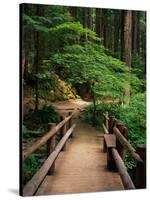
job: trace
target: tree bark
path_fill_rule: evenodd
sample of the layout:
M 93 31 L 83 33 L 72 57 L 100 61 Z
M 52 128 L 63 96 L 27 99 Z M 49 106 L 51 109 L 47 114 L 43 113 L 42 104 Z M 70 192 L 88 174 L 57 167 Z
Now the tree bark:
M 123 60 L 128 66 L 128 71 L 130 74 L 131 68 L 131 60 L 132 44 L 132 11 L 125 11 L 124 22 L 124 45 L 123 50 L 124 48 L 123 55 Z M 126 84 L 125 89 L 125 104 L 127 105 L 129 104 L 130 96 L 130 84 L 129 80 Z
M 83 19 L 84 17 L 83 22 L 83 27 L 86 28 L 87 28 L 87 8 L 83 8 L 83 17 L 84 15 Z
M 121 49 L 120 58 L 123 62 L 124 47 L 124 25 L 125 15 L 125 11 L 123 10 L 121 10 L 121 25 L 120 38 L 121 42 L 120 40 L 121 44 Z
M 120 21 L 121 15 L 120 11 L 116 10 L 118 11 L 115 11 L 114 16 L 114 52 L 119 52 L 120 38 L 120 34 L 119 36 L 121 25 L 120 27 L 120 23 L 121 19 Z
M 26 81 L 29 71 L 29 66 L 28 68 L 29 61 L 29 57 L 32 47 L 31 49 L 32 37 L 32 32 L 28 30 L 29 31 L 25 31 L 23 28 L 22 33 L 22 45 L 23 61 L 23 77 Z M 33 7 L 32 4 L 23 4 L 22 7 L 22 12 L 24 13 L 21 13 L 29 16 L 32 16 L 33 12 L 32 14 Z
M 103 28 L 103 33 L 104 41 L 104 45 L 107 49 L 108 45 L 108 21 L 107 14 L 108 10 L 107 9 L 103 9 L 103 25 L 104 23 Z
M 124 46 L 123 57 L 123 61 L 127 63 L 126 64 L 130 67 L 131 67 L 131 57 L 132 41 L 132 30 L 131 32 L 132 28 L 132 11 L 125 11 L 124 27 Z
M 141 38 L 140 31 L 140 11 L 137 11 L 137 52 L 139 56 L 140 54 L 140 36 Z
M 93 30 L 93 15 L 92 17 L 93 12 L 93 8 L 87 8 L 87 28 L 90 28 L 88 29 Z
M 72 17 L 74 17 L 75 21 L 77 17 L 77 7 L 69 7 L 69 11 Z
M 40 63 L 41 65 L 42 55 L 41 56 L 42 52 L 40 48 L 42 48 L 40 33 L 37 30 L 35 33 L 35 41 L 34 39 L 35 45 L 35 50 L 36 54 L 34 60 L 35 74 L 38 75 L 39 71 Z M 36 75 L 35 91 L 35 109 L 38 110 L 39 108 L 39 83 L 38 78 Z M 37 5 L 36 11 L 36 15 L 39 16 L 43 16 L 44 14 L 44 10 L 42 6 Z
M 96 22 L 95 31 L 100 38 L 100 28 L 101 30 L 100 23 L 101 13 L 101 9 L 100 8 L 96 8 Z
M 96 8 L 96 15 L 95 30 L 96 32 L 99 37 L 103 37 L 103 23 L 102 16 L 103 12 L 102 14 L 102 9 L 98 8 Z
M 140 15 L 139 11 L 132 11 L 132 51 L 133 53 L 137 53 L 139 56 L 140 52 Z

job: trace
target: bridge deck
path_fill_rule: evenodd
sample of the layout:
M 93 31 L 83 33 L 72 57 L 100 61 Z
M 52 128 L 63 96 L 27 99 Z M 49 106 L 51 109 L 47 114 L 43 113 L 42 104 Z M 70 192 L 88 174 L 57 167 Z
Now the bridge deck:
M 55 165 L 55 174 L 52 176 L 47 176 L 41 185 L 36 195 L 64 194 L 76 193 L 91 192 L 108 191 L 119 190 L 123 190 L 123 186 L 119 177 L 118 173 L 108 171 L 106 167 L 106 154 L 102 152 L 103 138 L 103 134 L 91 126 L 77 119 L 77 126 L 74 132 L 74 138 L 67 143 L 67 147 L 65 151 L 60 153 Z

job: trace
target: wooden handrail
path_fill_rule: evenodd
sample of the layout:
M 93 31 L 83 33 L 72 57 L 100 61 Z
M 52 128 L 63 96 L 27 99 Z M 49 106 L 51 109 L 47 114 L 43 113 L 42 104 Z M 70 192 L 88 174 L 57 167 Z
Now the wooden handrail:
M 125 189 L 135 189 L 135 187 L 128 173 L 124 163 L 120 156 L 118 152 L 115 148 L 112 148 L 111 151 L 112 151 L 112 155 L 114 159 L 115 163 L 121 178 L 123 184 Z
M 134 160 L 138 162 L 143 162 L 139 155 L 136 153 L 136 151 L 132 146 L 120 132 L 118 128 L 116 127 L 113 128 L 114 133 L 119 141 L 122 145 L 129 153 Z
M 74 110 L 71 115 L 67 117 L 57 125 L 49 131 L 42 137 L 37 140 L 33 145 L 23 151 L 22 156 L 23 154 L 22 159 L 23 160 L 24 160 L 39 148 L 46 143 L 49 139 L 53 137 L 64 124 L 68 122 L 69 119 L 71 119 L 75 112 Z
M 105 134 L 109 134 L 109 133 L 105 125 L 103 124 L 102 123 L 103 129 Z
M 136 162 L 136 188 L 146 188 L 146 149 L 144 145 L 139 147 L 139 151 L 136 151 L 128 141 L 128 131 L 126 127 L 121 123 L 117 123 L 117 121 L 114 116 L 110 116 L 108 121 L 106 116 L 104 113 L 104 123 L 102 124 L 104 132 L 104 134 L 113 134 L 116 138 L 116 147 L 109 148 L 106 144 L 105 138 L 104 136 L 103 152 L 107 152 L 107 162 L 107 168 L 110 169 L 118 169 L 120 175 L 125 189 L 134 189 L 135 187 L 126 169 L 124 162 L 124 149 L 126 149 L 130 155 Z M 110 122 L 109 123 L 108 128 L 106 125 L 106 121 Z
M 43 181 L 47 174 L 49 170 L 58 156 L 61 150 L 67 141 L 69 137 L 72 133 L 76 125 L 77 124 L 73 124 L 72 126 L 66 133 L 57 145 L 55 149 L 49 156 L 42 166 L 36 173 L 32 178 L 25 186 L 23 190 L 23 196 L 31 196 L 35 194 L 42 181 Z
M 103 115 L 105 118 L 105 119 L 109 120 L 109 117 L 105 114 L 107 113 L 103 113 Z

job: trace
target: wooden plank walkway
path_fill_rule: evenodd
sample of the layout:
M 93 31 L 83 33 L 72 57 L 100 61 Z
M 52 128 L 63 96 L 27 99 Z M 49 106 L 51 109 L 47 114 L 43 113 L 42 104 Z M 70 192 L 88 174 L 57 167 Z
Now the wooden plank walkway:
M 103 145 L 103 134 L 91 126 L 85 123 L 78 119 L 77 122 L 77 126 L 74 133 L 74 138 L 68 142 L 66 150 L 61 152 L 56 162 L 56 170 L 54 175 L 50 176 L 46 176 L 45 180 L 44 180 L 36 194 L 37 195 L 65 194 L 89 192 L 111 191 L 118 190 L 123 190 L 123 186 L 120 178 L 118 173 L 108 171 L 106 167 L 107 162 L 106 161 L 106 153 L 103 153 L 102 149 Z

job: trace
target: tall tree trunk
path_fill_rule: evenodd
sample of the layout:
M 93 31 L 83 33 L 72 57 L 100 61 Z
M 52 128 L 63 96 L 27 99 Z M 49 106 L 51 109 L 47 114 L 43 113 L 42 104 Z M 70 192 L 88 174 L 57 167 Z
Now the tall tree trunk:
M 74 17 L 75 21 L 77 18 L 77 7 L 69 7 L 69 11 L 72 17 Z
M 124 26 L 124 46 L 123 57 L 123 61 L 128 65 L 129 69 L 129 74 L 131 70 L 131 59 L 132 43 L 132 11 L 125 11 Z M 125 89 L 125 104 L 129 105 L 130 95 L 130 82 L 127 82 Z
M 83 8 L 83 17 L 84 15 L 83 19 L 84 17 L 83 22 L 83 27 L 86 28 L 87 28 L 87 8 Z
M 87 28 L 88 24 L 87 26 L 88 22 L 88 8 L 84 7 L 86 8 L 83 8 L 83 19 L 84 17 L 83 22 L 83 27 L 86 28 Z M 87 35 L 85 32 L 84 40 L 87 41 Z
M 135 53 L 140 54 L 140 15 L 139 11 L 132 11 L 132 52 Z
M 36 54 L 34 60 L 35 73 L 37 76 L 39 72 L 39 68 L 41 63 L 42 57 L 41 53 L 42 54 L 41 48 L 42 50 L 42 45 L 43 45 L 41 40 L 41 36 L 40 32 L 36 31 L 35 34 L 35 41 L 34 39 L 35 46 L 35 50 Z M 39 106 L 39 83 L 38 78 L 36 75 L 35 91 L 35 109 L 38 110 Z M 41 6 L 37 5 L 36 12 L 36 16 L 43 16 L 44 14 L 44 8 Z
M 137 52 L 139 56 L 140 54 L 140 36 L 141 38 L 140 31 L 140 11 L 137 11 Z
M 24 59 L 23 72 L 23 77 L 25 81 L 28 76 L 29 72 L 29 66 L 28 68 L 29 62 L 29 57 L 31 50 L 30 45 L 31 47 L 32 39 L 32 32 L 30 31 L 26 31 L 26 33 L 23 29 L 22 31 L 23 35 L 22 36 L 22 51 Z M 32 16 L 33 13 L 32 12 L 33 5 L 31 4 L 23 4 L 22 6 L 22 10 L 23 14 L 25 14 L 31 16 Z
M 141 60 L 144 65 L 144 71 L 146 76 L 146 39 L 147 41 L 146 34 L 146 20 L 147 20 L 146 16 L 146 12 L 143 12 L 143 16 L 142 16 L 143 18 L 145 20 L 143 20 L 145 24 L 145 26 L 144 26 L 142 31 L 139 32 L 141 32 L 140 43 L 139 50 L 140 48 L 140 55 L 142 60 Z M 142 15 L 142 12 L 141 14 Z
M 102 21 L 103 25 L 102 29 L 103 33 L 104 43 L 103 43 L 106 48 L 109 48 L 110 37 L 109 36 L 109 25 L 108 14 L 108 10 L 107 9 L 103 9 L 102 12 L 102 19 L 103 23 Z
M 120 40 L 121 45 L 121 49 L 120 58 L 123 62 L 124 47 L 124 25 L 125 15 L 125 11 L 123 10 L 121 10 L 121 25 L 120 38 L 121 42 Z
M 130 68 L 131 64 L 131 58 L 132 42 L 132 11 L 125 11 L 124 29 L 124 46 L 123 57 L 123 61 L 126 62 L 126 63 Z
M 93 30 L 93 15 L 92 17 L 93 12 L 93 8 L 87 8 L 87 28 L 90 28 L 88 29 Z
M 101 33 L 102 23 L 101 25 L 102 21 L 102 18 L 101 20 L 102 14 L 102 9 L 98 8 L 96 8 L 96 20 L 95 27 L 95 31 L 99 37 L 101 37 Z
M 114 52 L 119 52 L 119 47 L 120 43 L 119 39 L 120 41 L 120 34 L 119 36 L 120 30 L 120 24 L 121 26 L 120 22 L 121 14 L 119 10 L 115 10 L 114 17 Z

